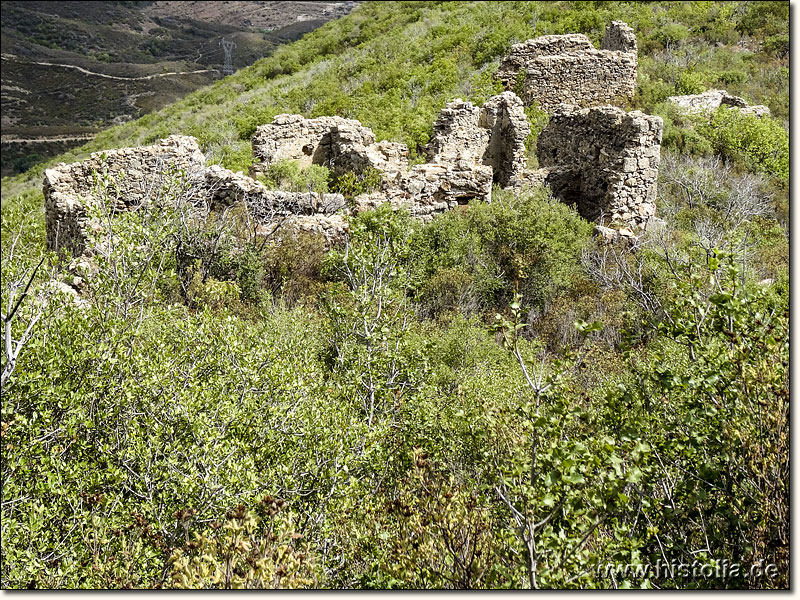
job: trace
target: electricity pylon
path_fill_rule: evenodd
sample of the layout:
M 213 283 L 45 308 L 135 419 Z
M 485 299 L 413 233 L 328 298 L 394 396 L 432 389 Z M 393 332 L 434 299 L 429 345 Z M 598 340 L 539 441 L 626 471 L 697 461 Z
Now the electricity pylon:
M 234 71 L 232 61 L 232 51 L 237 45 L 232 41 L 228 41 L 223 38 L 221 42 L 225 55 L 225 60 L 223 70 L 223 76 L 233 75 Z

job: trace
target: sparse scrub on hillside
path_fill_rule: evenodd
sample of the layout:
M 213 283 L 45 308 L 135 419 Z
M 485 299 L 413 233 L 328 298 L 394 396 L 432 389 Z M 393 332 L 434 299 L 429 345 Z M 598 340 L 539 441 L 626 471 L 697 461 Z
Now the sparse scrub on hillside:
M 547 189 L 493 190 L 491 203 L 470 202 L 423 223 L 387 206 L 348 217 L 347 240 L 329 250 L 319 236 L 260 230 L 243 204 L 212 210 L 171 177 L 156 202 L 115 214 L 109 198 L 90 209 L 105 227 L 90 234 L 97 272 L 82 278 L 81 303 L 55 295 L 20 350 L 4 388 L 0 416 L 2 499 L 0 582 L 4 588 L 568 588 L 789 588 L 789 359 L 788 146 L 782 120 L 788 116 L 788 66 L 771 37 L 789 33 L 782 3 L 748 3 L 517 3 L 369 3 L 234 75 L 138 121 L 117 126 L 59 160 L 73 161 L 89 150 L 139 144 L 173 133 L 194 133 L 214 162 L 246 172 L 252 161 L 249 138 L 256 126 L 283 112 L 358 118 L 381 138 L 407 143 L 417 161 L 439 108 L 458 95 L 479 103 L 497 89 L 490 76 L 509 45 L 536 35 L 582 31 L 598 44 L 608 21 L 625 20 L 637 31 L 640 53 L 638 89 L 631 106 L 665 118 L 655 226 L 631 242 L 606 244 L 573 208 L 553 200 Z M 2 212 L 2 311 L 8 314 L 8 287 L 47 258 L 9 335 L 19 341 L 52 279 L 75 284 L 69 256 L 46 252 L 41 183 L 42 165 L 15 179 L 5 179 Z M 768 103 L 774 117 L 758 120 L 722 108 L 713 115 L 685 115 L 663 101 L 678 92 L 681 69 L 689 65 L 697 87 L 725 85 L 754 102 Z M 377 186 L 375 172 L 361 176 L 278 161 L 261 182 L 284 190 L 361 193 Z M 545 116 L 530 108 L 529 157 Z M 667 572 L 662 565 L 689 563 L 696 570 Z M 741 566 L 720 576 L 719 564 Z

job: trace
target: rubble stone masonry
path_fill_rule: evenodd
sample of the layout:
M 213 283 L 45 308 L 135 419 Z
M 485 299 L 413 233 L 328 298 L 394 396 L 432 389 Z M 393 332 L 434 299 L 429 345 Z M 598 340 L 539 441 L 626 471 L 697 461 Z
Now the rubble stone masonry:
M 661 117 L 647 115 L 638 111 L 628 113 L 611 106 L 588 108 L 562 105 L 553 114 L 548 124 L 540 134 L 537 146 L 537 156 L 540 166 L 546 170 L 545 180 L 550 186 L 553 194 L 568 203 L 576 204 L 578 211 L 589 220 L 615 221 L 638 227 L 645 227 L 655 213 L 657 182 L 663 124 Z
M 596 48 L 584 34 L 550 35 L 537 38 L 513 45 L 508 56 L 503 59 L 495 76 L 507 89 L 518 93 L 527 107 L 535 103 L 546 111 L 551 113 L 561 102 L 585 107 L 614 103 L 618 99 L 632 98 L 635 92 L 637 68 L 637 50 L 635 34 L 628 25 L 620 21 L 615 21 L 608 25 L 600 50 Z

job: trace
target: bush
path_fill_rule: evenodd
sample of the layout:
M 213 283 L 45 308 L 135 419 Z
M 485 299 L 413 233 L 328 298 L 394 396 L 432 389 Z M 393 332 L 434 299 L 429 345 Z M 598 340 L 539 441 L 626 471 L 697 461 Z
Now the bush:
M 704 84 L 704 76 L 699 73 L 688 71 L 683 71 L 680 74 L 676 83 L 675 90 L 678 95 L 690 95 L 702 93 L 705 89 Z
M 761 45 L 761 50 L 780 59 L 784 59 L 788 56 L 790 48 L 790 42 L 788 34 L 783 33 L 779 34 L 773 35 L 764 40 Z
M 274 298 L 281 298 L 288 306 L 292 306 L 303 300 L 316 301 L 326 286 L 327 279 L 323 273 L 323 266 L 326 256 L 324 240 L 320 235 L 306 233 L 295 236 L 288 236 L 278 244 L 270 244 L 265 250 L 263 258 L 264 262 L 264 275 L 261 284 L 269 290 Z
M 689 29 L 683 25 L 675 23 L 671 23 L 660 27 L 655 37 L 655 38 L 665 46 L 679 44 L 689 38 Z
M 426 303 L 431 306 L 436 304 L 431 296 L 433 289 L 440 289 L 444 280 L 455 277 L 454 269 L 461 272 L 460 276 L 469 275 L 481 303 L 488 308 L 499 308 L 507 305 L 515 290 L 519 290 L 528 304 L 540 307 L 555 290 L 568 287 L 577 273 L 574 266 L 582 248 L 589 242 L 592 226 L 581 218 L 573 209 L 548 197 L 545 190 L 517 195 L 507 192 L 496 192 L 492 204 L 471 203 L 466 210 L 449 212 L 439 217 L 420 231 L 412 243 L 415 258 L 414 269 L 419 282 L 425 286 Z M 441 271 L 450 271 L 450 275 L 439 275 L 438 283 L 425 283 Z M 443 297 L 439 302 L 443 307 L 451 303 Z
M 369 193 L 377 189 L 381 182 L 382 176 L 380 171 L 372 167 L 369 167 L 362 172 L 358 173 L 351 171 L 340 173 L 331 170 L 328 180 L 328 184 L 331 191 L 335 193 L 341 193 L 345 198 L 350 200 L 361 194 Z
M 299 192 L 305 192 L 328 193 L 329 189 L 328 183 L 330 176 L 330 172 L 326 167 L 319 165 L 311 165 L 302 169 L 296 160 L 279 160 L 268 167 L 267 172 L 259 178 L 268 188 Z
M 482 308 L 482 301 L 476 290 L 473 277 L 459 268 L 449 269 L 445 268 L 438 271 L 422 284 L 418 298 L 421 315 L 428 318 L 434 318 L 452 311 L 467 315 L 477 312 Z
M 774 119 L 770 117 L 759 118 L 753 115 L 747 115 L 735 110 L 723 106 L 715 111 L 709 124 L 699 128 L 700 132 L 711 142 L 714 151 L 728 158 L 743 163 L 752 170 L 774 176 L 784 185 L 788 187 L 789 175 L 789 133 Z

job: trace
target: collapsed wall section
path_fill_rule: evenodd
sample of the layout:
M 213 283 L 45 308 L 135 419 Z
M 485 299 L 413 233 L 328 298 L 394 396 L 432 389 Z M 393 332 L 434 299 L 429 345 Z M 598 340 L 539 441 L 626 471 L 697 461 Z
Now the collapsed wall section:
M 748 105 L 744 99 L 730 94 L 724 90 L 713 89 L 700 94 L 668 97 L 668 101 L 689 113 L 693 113 L 710 112 L 722 106 L 727 106 L 731 108 L 737 109 L 743 114 L 750 114 L 760 117 L 771 115 L 769 108 L 763 105 Z
M 524 112 L 524 106 L 521 99 L 512 92 L 506 92 L 491 98 L 483 105 L 479 126 L 490 131 L 489 143 L 482 157 L 482 163 L 492 168 L 495 182 L 504 188 L 517 186 L 523 180 L 527 162 L 525 141 L 530 133 L 530 126 Z
M 326 166 L 338 172 L 351 171 L 361 173 L 370 168 L 377 169 L 382 175 L 379 192 L 357 198 L 356 206 L 374 206 L 382 201 L 407 208 L 415 215 L 424 217 L 473 200 L 490 201 L 493 182 L 506 187 L 520 180 L 525 167 L 525 139 L 530 131 L 521 100 L 509 91 L 491 99 L 481 108 L 459 98 L 447 104 L 435 121 L 432 139 L 425 149 L 429 163 L 409 167 L 407 145 L 387 141 L 375 142 L 374 134 L 358 122 L 334 117 L 306 119 L 299 115 L 278 115 L 271 124 L 259 127 L 253 139 L 254 156 L 260 161 L 253 172 L 263 172 L 274 160 L 287 159 L 298 160 L 301 166 L 315 164 Z
M 114 212 L 129 210 L 158 197 L 166 182 L 191 184 L 183 199 L 194 205 L 215 209 L 243 202 L 262 234 L 274 234 L 279 226 L 290 231 L 313 231 L 324 236 L 329 246 L 345 237 L 347 214 L 388 203 L 393 207 L 407 209 L 416 217 L 426 221 L 439 213 L 473 201 L 491 201 L 492 186 L 514 187 L 549 184 L 555 196 L 575 205 L 585 218 L 622 221 L 631 226 L 645 226 L 654 213 L 662 120 L 638 112 L 626 113 L 611 106 L 587 109 L 561 104 L 539 137 L 537 152 L 541 170 L 527 171 L 525 141 L 530 131 L 520 98 L 506 91 L 478 107 L 457 98 L 439 113 L 427 151 L 430 162 L 409 167 L 407 146 L 392 142 L 376 142 L 373 132 L 359 123 L 337 117 L 306 119 L 298 115 L 279 115 L 270 126 L 261 126 L 252 144 L 264 167 L 279 159 L 298 160 L 307 164 L 326 164 L 335 170 L 362 172 L 371 166 L 382 173 L 378 191 L 356 197 L 350 206 L 340 194 L 299 193 L 270 190 L 257 180 L 215 165 L 207 167 L 194 137 L 172 136 L 152 146 L 95 153 L 88 160 L 70 165 L 61 164 L 45 172 L 44 188 L 48 246 L 55 250 L 65 248 L 78 255 L 85 251 L 89 228 L 101 226 L 88 220 L 87 207 L 101 200 Z M 97 186 L 97 174 L 108 173 L 110 187 L 104 190 Z
M 576 205 L 581 215 L 590 220 L 621 221 L 634 226 L 645 227 L 655 213 L 658 168 L 663 125 L 662 118 L 635 111 L 628 113 L 611 106 L 588 108 L 562 105 L 553 114 L 548 124 L 540 135 L 537 146 L 538 163 L 547 170 L 545 178 L 555 196 L 568 203 Z
M 49 250 L 67 249 L 79 255 L 85 247 L 87 235 L 87 227 L 91 226 L 87 212 L 87 204 L 95 200 L 103 174 L 107 174 L 111 183 L 105 190 L 110 209 L 117 211 L 125 210 L 156 198 L 169 177 L 194 177 L 204 166 L 205 158 L 193 137 L 173 135 L 152 146 L 119 149 L 92 153 L 88 160 L 71 164 L 62 163 L 45 171 L 43 189 L 45 201 L 45 214 L 47 243 Z
M 632 98 L 635 92 L 637 65 L 637 51 L 635 34 L 628 25 L 620 21 L 613 21 L 607 28 L 601 48 L 596 49 L 584 34 L 550 35 L 513 45 L 508 56 L 502 60 L 495 78 L 501 81 L 506 89 L 518 92 L 526 106 L 536 103 L 544 110 L 550 112 L 562 102 L 582 106 L 592 106 L 610 103 L 619 98 Z
M 332 156 L 332 131 L 340 129 L 347 133 L 348 139 L 365 146 L 374 144 L 375 138 L 371 130 L 362 126 L 359 121 L 336 116 L 307 119 L 301 115 L 289 114 L 281 114 L 276 116 L 271 124 L 262 125 L 257 128 L 252 141 L 253 156 L 257 163 L 254 168 L 256 172 L 263 172 L 272 164 L 281 160 L 296 160 L 303 168 L 313 164 L 329 166 Z
M 347 208 L 342 194 L 299 193 L 270 190 L 254 179 L 215 165 L 205 167 L 205 157 L 200 151 L 196 139 L 185 136 L 171 136 L 155 145 L 93 153 L 88 160 L 67 165 L 63 163 L 46 171 L 43 185 L 48 249 L 57 250 L 65 249 L 77 256 L 88 250 L 87 241 L 90 228 L 101 232 L 102 224 L 89 218 L 89 206 L 102 201 L 111 214 L 133 209 L 147 202 L 157 202 L 172 179 L 175 187 L 181 187 L 184 200 L 193 204 L 204 201 L 212 210 L 243 202 L 263 233 L 271 230 L 270 225 L 280 223 L 282 227 L 312 231 L 322 234 L 328 243 L 341 239 L 346 227 L 341 217 L 336 214 Z M 105 173 L 109 178 L 109 186 L 101 183 Z

